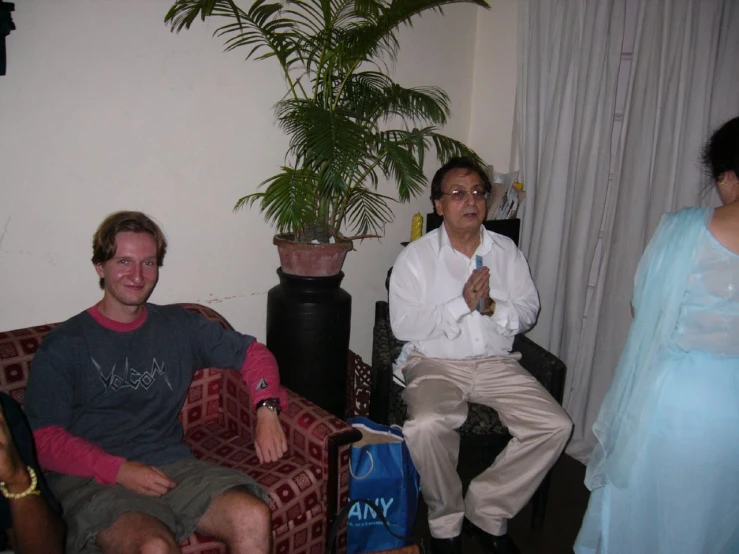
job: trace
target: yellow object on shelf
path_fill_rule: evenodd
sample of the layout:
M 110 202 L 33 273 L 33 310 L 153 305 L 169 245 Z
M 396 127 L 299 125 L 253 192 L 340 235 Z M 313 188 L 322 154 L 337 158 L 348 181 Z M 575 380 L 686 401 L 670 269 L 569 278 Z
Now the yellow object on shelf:
M 421 237 L 423 233 L 423 215 L 420 213 L 416 213 L 412 218 L 411 236 L 410 239 L 411 242 Z
M 524 185 L 523 184 L 523 183 L 516 181 L 518 182 L 514 182 L 513 187 L 514 187 L 519 190 L 523 190 Z

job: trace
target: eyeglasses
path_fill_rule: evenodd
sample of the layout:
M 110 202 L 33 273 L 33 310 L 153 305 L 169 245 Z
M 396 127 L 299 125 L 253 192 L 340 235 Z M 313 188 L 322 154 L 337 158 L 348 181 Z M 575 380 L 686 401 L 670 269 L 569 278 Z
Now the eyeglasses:
M 473 200 L 477 201 L 480 200 L 485 200 L 489 197 L 489 193 L 482 189 L 474 189 L 470 190 L 454 190 L 450 192 L 441 192 L 442 195 L 450 195 L 453 202 L 463 202 L 466 198 L 468 194 L 472 195 Z

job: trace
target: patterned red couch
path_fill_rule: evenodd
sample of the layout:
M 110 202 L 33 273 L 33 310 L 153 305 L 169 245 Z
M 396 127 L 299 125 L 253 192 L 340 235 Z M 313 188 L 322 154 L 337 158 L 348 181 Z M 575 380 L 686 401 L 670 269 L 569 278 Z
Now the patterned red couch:
M 236 371 L 206 368 L 196 373 L 180 415 L 187 443 L 198 458 L 242 470 L 252 476 L 269 492 L 273 520 L 274 554 L 323 554 L 327 531 L 338 509 L 346 503 L 348 488 L 348 444 L 358 439 L 359 433 L 340 420 L 303 398 L 289 391 L 289 405 L 280 416 L 289 446 L 286 456 L 278 462 L 260 466 L 251 442 L 255 420 L 250 405 L 247 388 Z M 28 374 L 33 356 L 43 338 L 56 323 L 0 333 L 0 389 L 22 404 Z M 181 545 L 184 554 L 219 554 L 228 552 L 224 544 L 194 533 Z M 199 313 L 229 329 L 231 325 L 215 310 L 196 304 L 181 304 L 190 310 Z

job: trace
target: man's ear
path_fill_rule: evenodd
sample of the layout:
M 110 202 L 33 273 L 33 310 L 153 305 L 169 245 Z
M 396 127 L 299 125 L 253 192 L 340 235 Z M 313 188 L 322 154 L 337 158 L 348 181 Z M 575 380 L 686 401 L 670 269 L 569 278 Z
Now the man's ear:
M 437 199 L 434 200 L 434 205 L 437 216 L 438 215 L 443 217 L 443 212 L 441 200 Z
M 97 264 L 94 264 L 94 267 L 99 277 L 102 278 L 104 277 L 104 271 L 102 262 Z

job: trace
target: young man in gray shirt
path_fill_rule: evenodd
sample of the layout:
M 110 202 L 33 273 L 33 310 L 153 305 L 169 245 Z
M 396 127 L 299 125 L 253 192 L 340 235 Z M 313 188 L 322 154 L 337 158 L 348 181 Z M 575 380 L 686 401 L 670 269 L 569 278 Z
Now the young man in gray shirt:
M 257 412 L 255 444 L 260 462 L 277 461 L 288 449 L 278 416 L 286 401 L 273 355 L 252 337 L 223 329 L 220 325 L 177 306 L 158 306 L 146 302 L 156 285 L 167 246 L 162 230 L 148 217 L 139 212 L 117 212 L 104 219 L 93 237 L 93 261 L 104 294 L 100 302 L 52 330 L 34 357 L 25 400 L 26 413 L 34 433 L 41 465 L 50 470 L 49 485 L 62 504 L 68 528 L 67 552 L 143 553 L 180 553 L 178 543 L 196 530 L 223 540 L 234 554 L 271 553 L 271 515 L 266 494 L 252 478 L 238 471 L 197 460 L 182 441 L 182 429 L 178 417 L 195 370 L 208 367 L 231 368 L 242 373 Z

